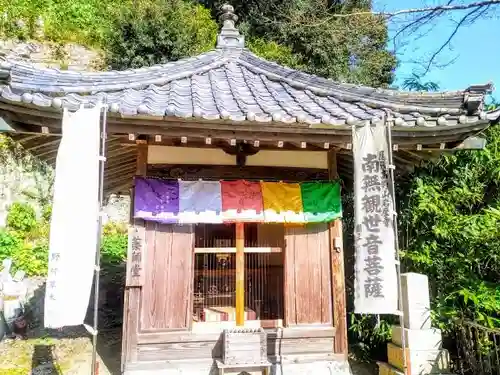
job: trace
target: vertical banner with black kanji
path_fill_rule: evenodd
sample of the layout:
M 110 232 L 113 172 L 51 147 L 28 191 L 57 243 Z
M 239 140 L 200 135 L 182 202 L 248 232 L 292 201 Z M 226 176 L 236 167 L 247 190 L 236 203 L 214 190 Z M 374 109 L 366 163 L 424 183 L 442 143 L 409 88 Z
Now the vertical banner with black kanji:
M 81 325 L 86 317 L 94 277 L 99 221 L 99 181 L 100 131 L 101 105 L 90 108 L 81 108 L 71 114 L 66 108 L 63 113 L 62 136 L 57 153 L 56 161 L 53 199 L 49 241 L 48 275 L 45 292 L 44 317 L 44 328 L 57 328 Z
M 395 314 L 398 309 L 398 284 L 395 260 L 395 245 L 393 215 L 394 210 L 393 203 L 389 188 L 390 181 L 388 171 L 388 140 L 386 134 L 386 128 L 382 125 L 372 126 L 367 125 L 353 129 L 354 176 L 355 240 L 355 313 L 366 314 Z

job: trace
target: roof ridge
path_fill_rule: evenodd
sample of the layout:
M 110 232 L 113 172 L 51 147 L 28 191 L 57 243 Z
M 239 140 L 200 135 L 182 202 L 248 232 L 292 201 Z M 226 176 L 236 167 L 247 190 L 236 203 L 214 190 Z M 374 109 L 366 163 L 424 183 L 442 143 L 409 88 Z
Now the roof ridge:
M 266 75 L 269 79 L 284 82 L 295 88 L 302 90 L 306 89 L 320 96 L 334 96 L 345 101 L 351 101 L 362 102 L 368 105 L 378 107 L 386 105 L 387 109 L 409 111 L 413 110 L 422 112 L 422 108 L 426 109 L 423 113 L 434 114 L 445 112 L 459 114 L 466 112 L 476 112 L 482 110 L 480 104 L 486 95 L 491 93 L 493 87 L 491 83 L 480 85 L 473 85 L 464 90 L 433 92 L 423 92 L 399 91 L 391 89 L 377 88 L 361 85 L 337 82 L 330 79 L 313 75 L 266 60 L 256 55 L 245 48 L 239 57 L 238 62 L 256 73 Z M 443 100 L 450 100 L 448 106 L 444 105 Z M 441 106 L 433 104 L 439 98 Z M 460 101 L 458 107 L 456 101 Z
M 224 65 L 232 55 L 223 50 L 214 49 L 199 55 L 163 64 L 159 64 L 148 67 L 137 68 L 120 71 L 116 70 L 99 72 L 62 70 L 51 68 L 40 68 L 30 62 L 4 59 L 0 60 L 0 84 L 5 83 L 15 89 L 53 94 L 69 93 L 106 92 L 122 90 L 129 88 L 139 89 L 147 87 L 152 84 L 163 85 L 175 80 L 186 78 L 196 74 L 201 74 L 207 71 Z
M 493 83 L 489 82 L 484 84 L 477 84 L 471 85 L 465 89 L 433 92 L 423 91 L 403 91 L 387 88 L 376 88 L 360 84 L 356 84 L 341 82 L 307 73 L 296 69 L 280 65 L 272 61 L 267 60 L 253 53 L 249 49 L 245 48 L 243 51 L 242 55 L 247 56 L 260 61 L 268 66 L 275 66 L 283 70 L 287 70 L 289 73 L 311 78 L 316 81 L 337 86 L 337 88 L 356 88 L 365 90 L 381 92 L 396 96 L 418 96 L 441 97 L 444 95 L 463 94 L 469 92 L 489 94 L 493 89 Z M 270 72 L 274 75 L 278 75 L 280 74 Z

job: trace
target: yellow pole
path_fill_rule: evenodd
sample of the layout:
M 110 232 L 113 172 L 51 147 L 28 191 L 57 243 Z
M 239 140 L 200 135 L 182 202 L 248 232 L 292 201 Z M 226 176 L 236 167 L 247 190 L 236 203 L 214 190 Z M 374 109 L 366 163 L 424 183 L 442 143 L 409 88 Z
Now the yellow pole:
M 244 326 L 244 318 L 245 306 L 244 302 L 245 298 L 245 287 L 244 282 L 245 278 L 244 265 L 245 267 L 244 254 L 244 223 L 236 223 L 236 326 Z

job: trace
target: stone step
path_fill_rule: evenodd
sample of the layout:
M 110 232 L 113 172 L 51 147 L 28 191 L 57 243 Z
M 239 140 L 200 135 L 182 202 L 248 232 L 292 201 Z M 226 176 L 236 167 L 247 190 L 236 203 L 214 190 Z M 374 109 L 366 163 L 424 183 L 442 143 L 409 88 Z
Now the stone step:
M 407 375 L 435 374 L 449 371 L 449 366 L 450 360 L 448 351 L 444 349 L 432 350 L 413 350 L 406 347 L 406 361 Z M 388 343 L 388 363 L 402 371 L 404 369 L 403 354 L 403 349 L 393 343 Z

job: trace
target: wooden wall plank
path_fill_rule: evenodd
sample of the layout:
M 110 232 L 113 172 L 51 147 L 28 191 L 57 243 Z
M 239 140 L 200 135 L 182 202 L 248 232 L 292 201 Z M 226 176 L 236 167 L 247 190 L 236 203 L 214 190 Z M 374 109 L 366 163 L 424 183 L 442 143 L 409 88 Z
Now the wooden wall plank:
M 258 245 L 267 247 L 276 248 L 284 248 L 284 225 L 275 223 L 266 223 L 264 224 L 258 224 L 257 229 Z
M 332 319 L 327 312 L 331 311 L 332 300 L 331 295 L 332 289 L 328 263 L 329 255 L 329 243 L 328 228 L 326 224 L 319 224 L 300 227 L 286 227 L 286 234 L 285 264 L 286 282 L 285 307 L 287 325 L 314 324 L 332 323 Z M 326 268 L 324 263 L 327 258 Z
M 288 326 L 295 325 L 297 321 L 296 308 L 296 293 L 295 284 L 296 280 L 295 275 L 295 237 L 293 233 L 288 230 L 285 233 L 284 265 L 284 311 L 285 325 Z
M 320 323 L 312 320 L 311 317 L 310 309 L 314 309 L 317 306 L 310 306 L 310 300 L 311 296 L 309 286 L 307 282 L 312 271 L 308 261 L 310 255 L 309 253 L 307 237 L 307 229 L 301 227 L 293 228 L 293 227 L 289 229 L 294 232 L 295 238 L 295 247 L 293 250 L 295 253 L 295 266 L 296 292 L 295 296 L 296 300 L 297 318 L 297 324 L 306 323 Z
M 127 363 L 132 362 L 137 360 L 137 347 L 138 343 L 139 321 L 140 304 L 141 294 L 141 288 L 133 287 L 125 288 L 125 296 L 124 300 L 125 306 L 124 315 L 123 332 L 124 338 L 122 341 L 122 360 L 121 364 L 123 369 Z
M 309 283 L 308 282 L 309 294 L 308 302 L 310 307 L 308 319 L 309 318 L 312 323 L 322 323 L 322 311 L 323 309 L 321 304 L 323 301 L 322 297 L 323 295 L 321 288 L 321 253 L 322 249 L 321 245 L 325 236 L 320 235 L 321 231 L 324 230 L 323 224 L 318 227 L 315 225 L 311 225 L 307 233 L 307 251 Z
M 156 275 L 150 265 L 155 263 L 156 259 L 157 240 L 156 223 L 150 222 L 146 222 L 146 231 L 145 236 L 149 249 L 146 259 L 146 272 L 143 293 L 142 292 L 143 305 L 145 302 L 147 307 L 156 301 L 155 288 L 151 288 L 150 286 L 163 282 L 162 275 Z M 150 327 L 154 324 L 153 321 L 155 317 L 152 315 L 152 311 L 144 309 L 143 306 L 141 313 L 141 328 Z M 162 257 L 157 261 L 163 263 L 158 265 L 159 268 L 162 267 L 165 257 Z M 161 278 L 158 280 L 158 276 Z
M 212 331 L 203 332 L 181 331 L 174 332 L 166 332 L 140 333 L 138 337 L 138 344 L 141 345 L 166 343 L 185 342 L 214 342 L 219 340 L 221 333 Z M 326 338 L 335 336 L 335 328 L 330 325 L 310 325 L 312 326 L 295 327 L 272 329 L 266 329 L 268 339 L 290 339 L 313 338 Z
M 222 355 L 222 340 L 220 336 L 217 340 L 207 341 L 186 341 L 162 343 L 144 344 L 138 346 L 137 357 L 137 361 L 165 361 L 187 359 L 220 358 Z M 277 356 L 318 354 L 323 353 L 326 355 L 331 353 L 331 349 L 334 344 L 334 337 L 296 338 L 282 338 L 274 336 L 269 336 L 267 342 L 268 356 L 274 357 Z
M 147 257 L 146 274 L 143 293 L 141 320 L 142 322 L 141 331 L 156 331 L 189 328 L 192 320 L 191 313 L 191 306 L 193 275 L 194 233 L 193 226 L 189 225 L 184 226 L 149 223 L 146 229 L 146 235 L 150 242 L 148 251 L 151 255 Z
M 321 247 L 320 254 L 320 269 L 321 291 L 321 323 L 331 324 L 333 323 L 332 290 L 332 274 L 330 258 L 330 246 L 329 237 L 323 236 L 321 241 L 319 241 L 319 246 Z

